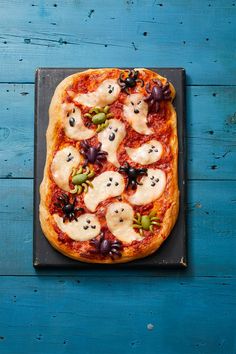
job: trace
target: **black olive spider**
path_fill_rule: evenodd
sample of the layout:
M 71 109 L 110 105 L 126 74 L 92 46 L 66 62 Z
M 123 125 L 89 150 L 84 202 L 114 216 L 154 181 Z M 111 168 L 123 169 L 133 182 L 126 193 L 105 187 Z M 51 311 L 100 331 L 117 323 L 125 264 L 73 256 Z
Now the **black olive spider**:
M 124 71 L 120 74 L 119 78 L 117 81 L 121 88 L 123 90 L 128 94 L 130 94 L 129 89 L 135 87 L 138 82 L 141 83 L 142 88 L 144 86 L 144 82 L 143 80 L 139 78 L 139 71 L 137 71 L 133 69 L 134 70 L 128 70 L 128 73 L 126 77 L 124 79 Z
M 76 198 L 74 198 L 72 204 L 68 195 L 64 193 L 63 193 L 56 199 L 59 201 L 53 204 L 60 209 L 63 213 L 63 222 L 67 221 L 66 220 L 70 221 L 74 220 L 77 221 L 77 212 L 85 210 L 82 208 L 75 208 Z

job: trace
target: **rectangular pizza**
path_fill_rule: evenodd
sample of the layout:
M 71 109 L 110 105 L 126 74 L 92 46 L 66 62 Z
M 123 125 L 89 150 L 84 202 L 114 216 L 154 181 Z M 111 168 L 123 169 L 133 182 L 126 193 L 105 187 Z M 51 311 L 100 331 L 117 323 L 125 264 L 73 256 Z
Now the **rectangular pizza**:
M 49 107 L 49 123 L 46 135 L 47 143 L 47 152 L 43 180 L 40 187 L 40 202 L 39 213 L 41 226 L 44 234 L 53 247 L 63 254 L 76 260 L 91 263 L 122 263 L 145 257 L 158 250 L 170 233 L 178 217 L 179 205 L 179 197 L 177 167 L 178 161 L 178 146 L 176 114 L 172 102 L 175 96 L 175 89 L 169 81 L 154 71 L 142 68 L 134 69 L 103 68 L 88 70 L 74 74 L 66 78 L 57 86 Z

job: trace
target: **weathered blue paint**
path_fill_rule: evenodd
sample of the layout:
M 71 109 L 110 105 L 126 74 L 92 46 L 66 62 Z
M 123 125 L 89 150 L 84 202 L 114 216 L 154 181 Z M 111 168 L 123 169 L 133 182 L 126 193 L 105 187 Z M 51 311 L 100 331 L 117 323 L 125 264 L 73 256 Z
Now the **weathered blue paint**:
M 125 0 L 111 1 L 107 0 L 57 1 L 53 0 L 45 1 L 36 0 L 28 1 L 17 0 L 5 2 L 1 6 L 1 31 L 0 46 L 3 59 L 0 69 L 0 75 L 1 81 L 7 82 L 11 81 L 26 82 L 34 80 L 34 71 L 36 67 L 51 66 L 63 67 L 106 66 L 142 66 L 185 67 L 188 74 L 188 83 L 195 84 L 236 84 L 235 57 L 235 18 L 236 8 L 233 0 L 196 1 L 180 0 Z
M 232 250 L 234 250 L 236 245 L 235 233 L 236 227 L 236 221 L 235 217 L 236 211 L 236 181 L 190 181 L 188 184 L 188 223 L 189 245 L 189 268 L 183 273 L 187 276 L 234 276 L 236 268 L 235 259 L 231 255 Z M 2 231 L 0 253 L 0 275 L 32 275 L 36 274 L 32 266 L 32 241 L 33 205 L 32 194 L 33 184 L 32 180 L 18 179 L 7 179 L 1 180 L 0 193 L 0 223 Z M 66 274 L 80 274 L 88 276 L 101 274 L 100 272 L 88 271 L 67 271 Z M 156 270 L 150 273 L 144 273 L 153 275 L 158 274 L 168 276 L 168 272 L 157 272 Z M 61 270 L 56 270 L 52 273 L 60 276 Z M 41 274 L 50 274 L 50 272 L 45 271 Z M 181 271 L 173 274 L 181 274 L 184 272 Z M 101 276 L 105 276 L 104 271 Z M 125 273 L 122 271 L 119 275 Z M 129 274 L 137 274 L 133 272 Z
M 53 354 L 57 353 L 106 354 L 115 353 L 162 354 L 232 354 L 236 352 L 234 328 L 235 319 L 236 221 L 236 189 L 235 162 L 236 110 L 235 51 L 236 2 L 232 1 L 144 0 L 119 0 L 112 2 L 107 0 L 53 1 L 2 1 L 0 15 L 0 45 L 1 53 L 0 86 L 0 276 L 0 354 Z M 186 68 L 188 86 L 187 90 L 188 200 L 189 268 L 185 271 L 64 271 L 60 270 L 37 272 L 32 268 L 33 142 L 33 113 L 34 69 L 40 66 L 92 67 L 105 66 L 177 66 Z
M 232 333 L 234 322 L 232 316 L 232 294 L 236 289 L 234 280 L 222 277 L 210 278 L 200 277 L 187 279 L 184 275 L 177 278 L 172 276 L 164 278 L 138 277 L 107 277 L 84 278 L 76 277 L 3 277 L 0 285 L 1 307 L 1 327 L 0 338 L 1 353 L 21 354 L 30 353 L 42 354 L 65 353 L 88 353 L 92 354 L 129 353 L 165 354 L 182 353 L 190 354 L 209 353 L 220 354 L 224 353 L 233 354 L 233 348 L 235 339 Z
M 236 93 L 236 87 L 232 86 L 189 86 L 187 89 L 187 128 L 186 132 L 187 136 L 188 154 L 187 158 L 188 162 L 188 179 L 235 179 L 235 171 L 232 167 L 236 158 L 236 147 L 235 143 L 236 125 L 236 105 L 235 101 Z M 0 178 L 11 177 L 15 178 L 22 177 L 33 178 L 33 135 L 34 85 L 30 84 L 23 85 L 7 84 L 0 84 L 0 107 L 2 108 L 0 124 Z

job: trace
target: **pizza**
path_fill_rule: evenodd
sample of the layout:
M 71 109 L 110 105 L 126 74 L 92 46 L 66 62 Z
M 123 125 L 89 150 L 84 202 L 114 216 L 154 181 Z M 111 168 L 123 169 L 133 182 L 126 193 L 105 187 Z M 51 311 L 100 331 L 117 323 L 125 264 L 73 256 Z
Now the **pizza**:
M 148 256 L 157 250 L 169 235 L 177 219 L 179 207 L 179 196 L 177 171 L 178 153 L 178 145 L 176 115 L 172 102 L 175 96 L 175 89 L 169 81 L 154 71 L 143 68 L 133 69 L 103 68 L 88 70 L 74 74 L 66 78 L 58 85 L 52 98 L 49 110 L 49 123 L 46 134 L 47 150 L 43 180 L 40 186 L 40 203 L 39 210 L 41 226 L 44 234 L 52 246 L 63 254 L 76 260 L 91 263 L 122 263 Z

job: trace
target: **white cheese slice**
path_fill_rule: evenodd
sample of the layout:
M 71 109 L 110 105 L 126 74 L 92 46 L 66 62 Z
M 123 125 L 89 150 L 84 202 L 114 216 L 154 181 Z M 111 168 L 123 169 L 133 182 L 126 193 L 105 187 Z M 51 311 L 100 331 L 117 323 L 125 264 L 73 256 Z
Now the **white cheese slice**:
M 133 161 L 138 163 L 142 165 L 146 165 L 154 163 L 158 161 L 161 157 L 163 151 L 162 144 L 156 140 L 150 140 L 149 142 L 145 143 L 139 147 L 137 148 L 133 148 L 127 147 L 125 148 L 127 153 L 131 159 Z
M 125 119 L 126 119 L 135 131 L 139 133 L 144 135 L 148 135 L 153 134 L 153 130 L 147 126 L 148 105 L 144 100 L 142 94 L 132 94 L 128 96 L 127 96 L 123 109 Z
M 158 169 L 148 169 L 147 173 L 149 174 L 147 176 L 143 176 L 140 181 L 143 184 L 137 186 L 137 189 L 133 195 L 128 198 L 128 199 L 132 204 L 137 205 L 144 205 L 152 202 L 157 199 L 161 196 L 165 189 L 166 183 L 166 176 L 164 172 L 162 170 Z
M 89 129 L 84 125 L 81 115 L 81 111 L 78 107 L 74 107 L 69 114 L 67 113 L 64 119 L 64 127 L 66 136 L 70 138 L 70 139 L 79 140 L 89 139 L 95 135 L 95 130 Z
M 94 178 L 92 182 L 94 188 L 89 188 L 88 192 L 85 194 L 84 201 L 87 208 L 93 212 L 95 211 L 99 203 L 107 199 L 107 198 L 119 196 L 124 190 L 125 184 L 123 176 L 117 172 L 113 171 L 107 171 L 102 173 L 98 176 Z
M 121 202 L 117 202 L 109 205 L 106 215 L 106 219 L 107 225 L 112 234 L 118 239 L 123 242 L 130 243 L 135 240 L 143 240 L 139 233 L 136 232 L 133 227 L 133 223 L 134 213 L 133 208 L 129 204 Z
M 102 107 L 109 105 L 116 101 L 119 95 L 121 89 L 117 82 L 117 80 L 113 79 L 107 79 L 102 82 L 95 91 L 86 93 L 87 94 L 78 94 L 73 100 L 81 104 L 89 107 L 93 107 L 97 106 Z
M 95 237 L 100 233 L 101 227 L 101 226 L 96 216 L 92 214 L 88 213 L 86 213 L 77 218 L 78 222 L 74 220 L 70 222 L 63 222 L 63 218 L 56 214 L 53 215 L 56 223 L 60 230 L 65 233 L 72 239 L 76 241 L 86 241 L 91 239 Z
M 117 167 L 121 166 L 120 165 L 117 158 L 117 150 L 120 144 L 124 138 L 126 134 L 125 124 L 120 121 L 121 120 L 114 119 L 110 119 L 109 121 L 109 125 L 102 131 L 98 134 L 98 139 L 102 144 L 102 150 L 106 151 L 108 154 L 106 159 Z
M 67 146 L 56 153 L 53 159 L 51 166 L 51 170 L 53 178 L 55 182 L 59 187 L 65 191 L 70 191 L 69 180 L 69 176 L 71 175 L 72 169 L 73 167 L 77 167 L 80 162 L 80 155 L 78 151 L 72 146 Z

